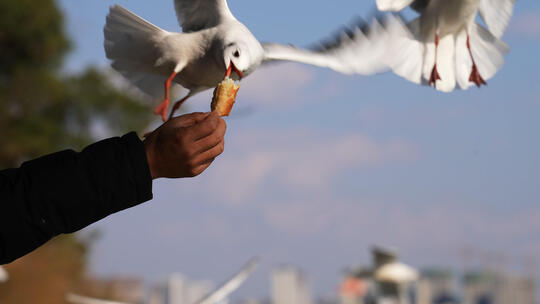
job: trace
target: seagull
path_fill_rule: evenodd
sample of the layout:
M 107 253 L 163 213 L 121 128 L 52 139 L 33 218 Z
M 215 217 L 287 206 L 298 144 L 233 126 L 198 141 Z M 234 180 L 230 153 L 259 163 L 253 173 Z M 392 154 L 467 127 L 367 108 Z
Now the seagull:
M 189 90 L 187 95 L 175 103 L 169 119 L 183 102 L 200 92 L 214 87 L 226 77 L 238 81 L 254 72 L 262 63 L 280 61 L 293 61 L 332 69 L 345 74 L 373 74 L 388 69 L 381 57 L 387 45 L 386 40 L 388 36 L 385 25 L 393 20 L 391 16 L 384 22 L 374 21 L 369 26 L 363 25 L 343 31 L 337 40 L 311 48 L 298 48 L 294 46 L 274 43 L 260 43 L 245 25 L 236 19 L 230 11 L 226 0 L 175 0 L 174 4 L 179 23 L 183 31 L 180 33 L 163 30 L 119 5 L 111 6 L 104 29 L 106 57 L 112 61 L 111 66 L 145 93 L 157 97 L 165 87 L 164 99 L 154 110 L 165 122 L 170 102 L 170 88 L 174 82 Z
M 504 57 L 510 48 L 501 39 L 513 13 L 513 8 L 516 0 L 375 0 L 379 10 L 397 12 L 409 6 L 421 15 L 408 24 L 406 28 L 398 28 L 391 33 L 401 33 L 393 39 L 394 45 L 388 50 L 400 50 L 400 53 L 386 56 L 389 60 L 388 64 L 396 74 L 418 84 L 430 85 L 440 91 L 447 92 L 453 91 L 458 86 L 462 89 L 466 89 L 473 85 L 480 87 L 487 84 L 486 80 L 492 77 L 504 65 Z M 487 29 L 475 21 L 478 11 Z

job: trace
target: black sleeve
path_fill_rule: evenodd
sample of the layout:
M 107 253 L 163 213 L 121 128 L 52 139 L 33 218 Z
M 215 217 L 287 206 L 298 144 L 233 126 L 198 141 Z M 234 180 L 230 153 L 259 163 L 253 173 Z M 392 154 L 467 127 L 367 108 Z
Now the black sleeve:
M 69 150 L 56 153 L 23 163 L 20 168 L 0 171 L 0 265 L 10 262 L 30 252 L 58 234 L 75 232 L 109 215 L 152 199 L 152 180 L 143 144 L 135 133 L 130 133 L 122 137 L 107 139 L 89 146 L 79 153 Z

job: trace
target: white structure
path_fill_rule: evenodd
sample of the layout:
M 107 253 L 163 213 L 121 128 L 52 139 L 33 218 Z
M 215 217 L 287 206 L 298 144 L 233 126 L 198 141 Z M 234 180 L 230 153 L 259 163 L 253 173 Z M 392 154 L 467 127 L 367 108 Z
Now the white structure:
M 300 271 L 291 267 L 282 267 L 273 271 L 272 276 L 272 296 L 273 304 L 311 304 L 312 302 L 307 280 Z
M 208 281 L 189 282 L 185 277 L 179 274 L 174 274 L 170 276 L 168 280 L 159 285 L 150 292 L 149 299 L 149 304 L 228 304 L 228 296 L 238 288 L 251 274 L 255 269 L 258 264 L 258 258 L 253 258 L 243 266 L 241 270 L 211 293 L 214 285 Z M 67 301 L 74 304 L 128 304 L 124 303 L 92 298 L 69 293 L 65 296 Z
M 7 281 L 9 276 L 8 275 L 8 274 L 2 266 L 0 266 L 0 283 Z
M 417 270 L 405 264 L 398 262 L 393 262 L 384 265 L 378 268 L 375 272 L 374 276 L 376 281 L 385 282 L 399 284 L 413 282 L 418 280 L 419 275 Z
M 151 296 L 151 300 L 153 303 L 166 304 L 193 304 L 198 302 L 211 292 L 214 287 L 213 283 L 208 281 L 190 281 L 183 275 L 177 273 L 170 275 L 169 279 L 160 286 L 158 286 Z

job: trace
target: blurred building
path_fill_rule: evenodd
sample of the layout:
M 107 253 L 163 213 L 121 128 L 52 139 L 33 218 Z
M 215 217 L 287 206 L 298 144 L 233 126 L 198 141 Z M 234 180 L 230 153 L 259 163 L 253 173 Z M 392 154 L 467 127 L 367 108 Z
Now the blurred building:
M 241 303 L 246 304 L 261 304 L 263 303 L 256 299 L 247 299 L 245 300 Z
M 113 277 L 111 278 L 90 278 L 85 281 L 85 294 L 97 298 L 104 298 L 119 301 L 133 303 L 142 303 L 144 299 L 144 289 L 141 279 L 134 277 Z
M 372 278 L 373 273 L 372 270 L 364 267 L 359 267 L 348 272 L 345 277 L 339 288 L 340 304 L 364 304 L 370 302 L 368 298 L 374 294 L 374 281 Z
M 459 303 L 457 294 L 454 274 L 450 270 L 437 268 L 430 268 L 422 271 L 421 277 L 417 285 L 417 304 L 450 304 Z
M 167 280 L 157 285 L 150 291 L 149 298 L 149 304 L 192 304 L 196 303 L 211 292 L 214 287 L 213 283 L 209 281 L 195 281 L 189 280 L 184 276 L 180 274 L 171 274 Z
M 536 287 L 534 279 L 524 276 L 518 276 L 507 274 L 502 272 L 482 271 L 472 271 L 465 273 L 463 280 L 463 304 L 505 304 L 509 303 L 516 304 L 536 304 Z
M 341 304 L 361 304 L 384 303 L 414 304 L 416 295 L 415 284 L 418 279 L 418 272 L 413 268 L 398 261 L 396 253 L 394 251 L 384 248 L 376 247 L 372 249 L 373 263 L 373 267 L 362 267 L 354 269 L 348 272 L 340 286 L 340 298 Z
M 299 270 L 289 266 L 276 268 L 272 273 L 271 281 L 272 289 L 272 298 L 273 304 L 312 304 L 311 295 L 307 279 Z

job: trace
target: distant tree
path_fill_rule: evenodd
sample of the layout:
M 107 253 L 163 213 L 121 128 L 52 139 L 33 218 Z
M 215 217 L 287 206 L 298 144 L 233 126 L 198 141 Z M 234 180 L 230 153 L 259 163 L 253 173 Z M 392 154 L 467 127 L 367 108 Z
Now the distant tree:
M 111 84 L 103 72 L 91 68 L 78 75 L 66 76 L 60 75 L 58 71 L 64 56 L 69 48 L 69 42 L 63 31 L 63 17 L 54 0 L 1 0 L 0 5 L 0 131 L 0 168 L 15 166 L 24 160 L 65 148 L 80 148 L 91 141 L 91 126 L 95 123 L 103 124 L 111 130 L 119 133 L 130 130 L 142 130 L 149 122 L 151 118 L 149 106 L 119 90 Z
M 63 30 L 63 16 L 54 0 L 0 0 L 0 169 L 17 166 L 23 161 L 66 148 L 79 149 L 92 142 L 95 125 L 119 135 L 130 130 L 143 131 L 152 118 L 149 106 L 114 86 L 104 72 L 91 68 L 77 75 L 62 75 L 59 71 L 70 44 Z M 64 303 L 63 295 L 85 279 L 89 242 L 73 235 L 56 238 L 29 255 L 5 266 L 11 277 L 7 283 L 0 284 L 0 303 Z

